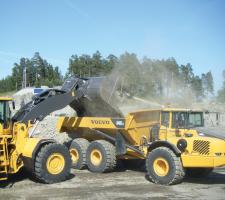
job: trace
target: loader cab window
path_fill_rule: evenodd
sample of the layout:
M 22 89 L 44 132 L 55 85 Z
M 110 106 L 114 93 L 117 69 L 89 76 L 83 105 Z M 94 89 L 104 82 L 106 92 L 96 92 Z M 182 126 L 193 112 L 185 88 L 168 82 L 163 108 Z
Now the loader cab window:
M 3 124 L 4 120 L 4 115 L 3 117 L 4 111 L 4 103 L 2 102 L 0 102 L 0 123 Z
M 0 101 L 0 122 L 3 126 L 4 130 L 5 129 L 9 127 L 10 121 L 11 112 L 9 107 L 9 103 L 6 101 Z
M 169 115 L 170 117 L 169 112 L 162 112 L 161 115 L 161 125 L 164 126 L 168 127 L 169 125 L 169 120 L 170 119 Z

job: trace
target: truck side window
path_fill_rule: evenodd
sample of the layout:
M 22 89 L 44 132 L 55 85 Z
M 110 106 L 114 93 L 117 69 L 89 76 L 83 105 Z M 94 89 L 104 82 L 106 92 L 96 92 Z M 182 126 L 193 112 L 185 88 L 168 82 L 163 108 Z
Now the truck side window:
M 168 127 L 169 123 L 169 112 L 162 112 L 161 117 L 161 125 Z

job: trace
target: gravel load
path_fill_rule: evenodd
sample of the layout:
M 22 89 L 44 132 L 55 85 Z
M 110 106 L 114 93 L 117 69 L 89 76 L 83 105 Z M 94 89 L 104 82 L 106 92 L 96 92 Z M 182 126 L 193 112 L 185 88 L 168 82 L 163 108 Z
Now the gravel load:
M 57 127 L 57 123 L 58 117 L 54 116 L 47 116 L 45 119 L 38 123 L 38 125 L 36 126 L 34 131 L 31 137 L 36 137 L 48 139 L 54 139 L 58 142 L 61 143 L 65 143 L 71 140 L 67 133 L 59 133 L 56 128 Z M 32 130 L 33 131 L 32 127 L 29 133 L 31 134 Z

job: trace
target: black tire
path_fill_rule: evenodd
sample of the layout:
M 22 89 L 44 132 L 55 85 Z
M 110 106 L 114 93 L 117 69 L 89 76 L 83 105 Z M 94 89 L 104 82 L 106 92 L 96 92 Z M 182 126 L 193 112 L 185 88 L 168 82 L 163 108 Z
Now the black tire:
M 64 145 L 56 143 L 50 143 L 45 145 L 38 151 L 38 152 L 35 158 L 34 169 L 34 174 L 37 180 L 43 183 L 51 184 L 52 183 L 60 182 L 65 180 L 69 178 L 71 166 L 71 160 L 70 155 L 68 150 Z M 55 155 L 56 156 L 55 158 L 64 162 L 59 165 L 55 166 L 52 166 L 58 168 L 54 173 L 50 172 L 47 166 L 51 161 L 52 158 L 53 160 Z
M 186 171 L 186 176 L 189 177 L 196 178 L 200 178 L 207 177 L 213 170 L 213 168 L 187 168 Z
M 72 167 L 76 169 L 83 169 L 86 165 L 86 152 L 89 145 L 89 141 L 83 138 L 77 138 L 72 141 L 70 146 L 69 149 L 72 161 Z
M 108 142 L 103 140 L 99 140 L 91 142 L 87 150 L 86 158 L 88 169 L 92 172 L 102 173 L 111 171 L 115 168 L 116 164 L 116 153 L 115 146 Z M 98 159 L 99 163 L 94 163 L 92 159 L 96 157 L 94 156 L 97 151 L 97 157 L 99 153 L 101 158 L 102 159 Z
M 146 161 L 146 166 L 147 174 L 149 178 L 153 183 L 165 185 L 171 185 L 179 183 L 183 180 L 185 174 L 180 158 L 175 155 L 173 151 L 166 147 L 160 147 L 151 151 L 148 155 Z M 158 172 L 156 171 L 161 169 L 163 169 L 163 173 L 159 175 L 159 170 Z M 157 166 L 161 166 L 157 168 Z

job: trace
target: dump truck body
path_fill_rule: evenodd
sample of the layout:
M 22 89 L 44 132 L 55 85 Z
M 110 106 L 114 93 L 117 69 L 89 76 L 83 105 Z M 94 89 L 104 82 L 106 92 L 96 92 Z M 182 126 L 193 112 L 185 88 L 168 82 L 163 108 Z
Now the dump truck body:
M 172 120 L 168 127 L 163 126 L 160 112 L 170 112 L 167 110 L 145 110 L 136 112 L 130 113 L 124 118 L 90 117 L 60 117 L 58 121 L 58 130 L 62 132 L 67 132 L 72 134 L 71 136 L 77 138 L 85 138 L 91 141 L 101 139 L 116 140 L 117 134 L 121 134 L 126 142 L 128 144 L 141 151 L 149 145 L 151 147 L 152 143 L 159 141 L 165 141 L 174 146 L 177 152 L 181 154 L 182 161 L 185 167 L 216 167 L 225 165 L 225 140 L 214 136 L 209 137 L 203 133 L 199 132 L 195 129 L 175 129 L 172 125 Z M 184 152 L 181 152 L 178 148 L 179 141 L 181 141 L 186 140 L 187 146 Z M 155 137 L 152 130 L 157 126 L 159 126 L 159 134 Z M 132 150 L 131 152 L 128 147 L 127 153 L 124 156 L 131 154 L 134 155 Z M 170 108 L 171 120 L 174 110 Z M 143 151 L 144 158 L 146 156 L 147 152 Z M 96 130 L 101 131 L 102 134 L 96 132 Z M 137 157 L 143 158 L 140 154 Z M 192 162 L 193 159 L 197 162 Z M 109 135 L 111 139 L 107 138 Z M 186 113 L 186 110 L 182 111 Z M 195 113 L 201 113 L 200 111 Z

